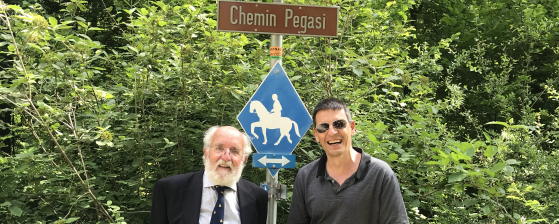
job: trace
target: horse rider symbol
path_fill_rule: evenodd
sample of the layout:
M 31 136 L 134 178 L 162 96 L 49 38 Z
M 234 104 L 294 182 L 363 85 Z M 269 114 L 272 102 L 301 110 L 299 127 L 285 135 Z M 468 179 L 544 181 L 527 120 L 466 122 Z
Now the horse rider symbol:
M 254 128 L 258 127 L 262 128 L 264 138 L 264 142 L 262 144 L 266 145 L 267 141 L 266 129 L 280 129 L 280 133 L 281 135 L 277 142 L 273 145 L 278 145 L 284 136 L 288 138 L 287 139 L 292 145 L 292 139 L 291 141 L 289 131 L 290 133 L 293 124 L 295 127 L 295 132 L 297 136 L 301 137 L 299 133 L 298 126 L 296 122 L 287 117 L 281 117 L 281 112 L 282 108 L 277 96 L 277 94 L 273 94 L 272 97 L 274 101 L 272 112 L 268 112 L 268 111 L 260 101 L 255 100 L 250 102 L 250 113 L 256 113 L 260 120 L 251 124 L 251 132 L 258 140 L 259 136 L 254 132 Z

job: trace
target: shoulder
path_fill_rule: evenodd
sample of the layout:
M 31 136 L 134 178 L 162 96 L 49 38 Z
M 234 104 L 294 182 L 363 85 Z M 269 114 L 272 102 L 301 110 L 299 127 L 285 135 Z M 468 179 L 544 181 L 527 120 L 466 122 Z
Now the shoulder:
M 377 158 L 371 156 L 367 154 L 365 154 L 365 155 L 370 157 L 369 170 L 374 170 L 378 172 L 381 172 L 389 174 L 394 174 L 393 170 L 392 169 L 388 163 L 384 161 Z
M 370 161 L 367 168 L 366 175 L 364 178 L 375 182 L 380 180 L 381 182 L 386 183 L 391 182 L 398 179 L 397 178 L 395 173 L 392 169 L 390 165 L 386 162 L 377 158 L 371 156 L 365 153 L 364 155 L 369 157 Z
M 309 163 L 301 168 L 298 173 L 299 176 L 300 172 L 302 174 L 308 175 L 312 175 L 312 173 L 313 171 L 316 176 L 316 172 L 317 172 L 320 159 L 318 159 L 314 161 L 310 163 Z
M 261 188 L 261 187 L 254 183 L 247 180 L 241 178 L 238 182 L 238 186 L 245 189 L 249 190 L 254 194 L 258 196 L 262 196 L 267 197 L 267 191 Z
M 304 166 L 297 172 L 296 181 L 300 181 L 306 179 L 310 177 L 316 177 L 318 170 L 319 163 L 320 159 L 318 159 Z
M 203 171 L 198 171 L 200 172 L 197 172 L 182 174 L 172 176 L 160 179 L 157 181 L 157 185 L 167 188 L 178 187 L 183 187 L 188 186 L 190 182 L 195 181 L 202 181 L 203 173 Z

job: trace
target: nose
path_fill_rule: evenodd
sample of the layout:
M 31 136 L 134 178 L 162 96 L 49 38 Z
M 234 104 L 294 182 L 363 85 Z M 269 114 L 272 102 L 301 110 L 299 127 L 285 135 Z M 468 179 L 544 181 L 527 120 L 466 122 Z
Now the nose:
M 338 130 L 336 128 L 332 127 L 331 126 L 328 130 L 328 132 L 332 132 L 332 134 L 334 134 L 338 133 Z
M 231 159 L 230 151 L 229 149 L 225 149 L 225 150 L 222 155 L 221 158 L 226 161 L 232 160 Z

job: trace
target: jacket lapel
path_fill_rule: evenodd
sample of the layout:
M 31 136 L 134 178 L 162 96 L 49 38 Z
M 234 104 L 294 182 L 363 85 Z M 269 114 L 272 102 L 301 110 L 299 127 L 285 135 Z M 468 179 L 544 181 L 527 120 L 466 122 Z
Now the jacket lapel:
M 198 223 L 199 221 L 201 200 L 202 199 L 203 179 L 203 170 L 194 174 L 193 177 L 188 180 L 185 184 L 188 187 L 180 191 L 180 197 L 183 202 L 183 208 L 181 212 L 183 214 L 183 219 L 185 224 L 192 223 Z
M 254 209 L 255 199 L 251 192 L 251 188 L 246 185 L 247 184 L 242 182 L 244 181 L 242 179 L 238 182 L 237 186 L 238 190 L 238 198 L 240 206 L 240 210 L 241 222 L 243 224 L 248 224 L 252 223 L 252 220 L 256 211 Z

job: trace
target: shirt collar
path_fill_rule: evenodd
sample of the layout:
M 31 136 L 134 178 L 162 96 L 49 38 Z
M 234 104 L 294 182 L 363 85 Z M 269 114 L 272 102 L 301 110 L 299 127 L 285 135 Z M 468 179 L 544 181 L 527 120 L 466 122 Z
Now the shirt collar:
M 362 179 L 367 167 L 371 160 L 371 158 L 369 154 L 363 153 L 362 149 L 357 147 L 353 147 L 353 149 L 362 155 L 360 161 L 358 169 L 357 169 L 355 177 L 359 179 Z M 326 175 L 326 163 L 328 158 L 327 157 L 325 152 L 321 157 L 318 162 L 317 178 L 319 177 L 323 177 L 323 179 Z
M 216 185 L 207 177 L 206 172 L 207 171 L 204 171 L 203 178 L 203 188 L 210 188 L 214 186 Z M 233 186 L 226 186 L 230 188 L 236 192 L 237 190 L 237 184 L 233 184 Z

